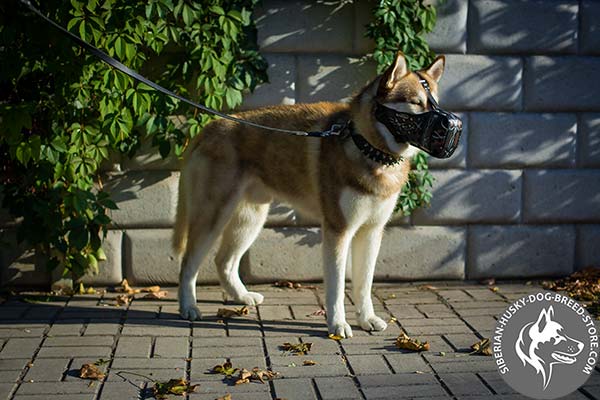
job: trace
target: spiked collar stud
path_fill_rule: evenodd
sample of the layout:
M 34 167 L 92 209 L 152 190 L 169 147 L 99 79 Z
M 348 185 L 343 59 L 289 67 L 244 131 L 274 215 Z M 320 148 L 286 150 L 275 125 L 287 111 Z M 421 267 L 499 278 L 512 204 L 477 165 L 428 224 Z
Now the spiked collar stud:
M 373 161 L 380 164 L 387 166 L 393 166 L 398 164 L 404 159 L 400 156 L 396 156 L 385 152 L 378 149 L 372 145 L 361 135 L 357 133 L 352 125 L 350 125 L 350 135 L 354 143 L 364 156 Z

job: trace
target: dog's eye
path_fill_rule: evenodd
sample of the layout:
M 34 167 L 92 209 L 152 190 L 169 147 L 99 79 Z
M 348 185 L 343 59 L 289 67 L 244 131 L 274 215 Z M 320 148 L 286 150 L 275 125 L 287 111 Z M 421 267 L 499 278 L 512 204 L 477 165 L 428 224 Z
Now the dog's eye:
M 555 345 L 562 341 L 563 340 L 565 339 L 561 338 L 563 337 L 557 336 L 553 338 L 554 340 L 554 345 Z

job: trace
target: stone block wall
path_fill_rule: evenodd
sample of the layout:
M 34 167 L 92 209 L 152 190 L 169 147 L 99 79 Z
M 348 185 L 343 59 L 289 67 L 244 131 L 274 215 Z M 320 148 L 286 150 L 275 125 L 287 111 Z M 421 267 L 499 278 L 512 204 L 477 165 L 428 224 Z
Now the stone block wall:
M 600 2 L 592 0 L 445 0 L 438 9 L 438 24 L 427 40 L 437 53 L 447 55 L 447 68 L 441 84 L 441 105 L 461 114 L 466 125 L 461 147 L 452 159 L 430 161 L 436 180 L 432 205 L 408 218 L 395 217 L 387 229 L 377 267 L 377 279 L 477 279 L 489 277 L 514 278 L 561 275 L 588 265 L 600 266 Z M 346 100 L 375 74 L 375 65 L 360 58 L 372 49 L 372 43 L 363 36 L 370 17 L 371 1 L 357 0 L 349 4 L 303 0 L 265 0 L 256 14 L 259 44 L 268 61 L 270 82 L 246 97 L 243 108 L 326 100 Z M 137 283 L 177 283 L 178 261 L 170 249 L 170 230 L 174 219 L 178 176 L 176 160 L 163 160 L 147 146 L 133 159 L 113 160 L 108 187 L 117 199 L 120 209 L 112 214 L 116 224 L 107 239 L 108 259 L 100 276 L 87 278 L 91 283 L 116 283 L 124 276 Z M 307 220 L 282 205 L 274 205 L 266 227 L 241 264 L 242 275 L 250 282 L 263 282 L 278 279 L 321 280 L 320 234 L 316 221 Z M 3 283 L 41 283 L 49 280 L 30 254 L 19 255 L 15 245 L 0 251 Z M 214 264 L 209 261 L 201 269 L 200 282 L 217 282 Z M 8 223 L 2 222 L 2 235 L 10 241 L 15 229 Z

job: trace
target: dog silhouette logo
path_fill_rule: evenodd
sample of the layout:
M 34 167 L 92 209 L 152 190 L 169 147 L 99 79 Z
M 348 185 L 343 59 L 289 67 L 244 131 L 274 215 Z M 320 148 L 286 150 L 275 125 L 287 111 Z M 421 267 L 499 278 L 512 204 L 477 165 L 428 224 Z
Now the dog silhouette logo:
M 577 361 L 576 357 L 580 354 L 584 346 L 583 342 L 571 337 L 566 334 L 564 326 L 559 322 L 555 320 L 554 311 L 554 307 L 550 306 L 546 309 L 542 309 L 536 321 L 533 321 L 525 325 L 520 331 L 518 339 L 515 345 L 516 353 L 524 365 L 529 365 L 535 369 L 537 373 L 541 375 L 543 383 L 543 389 L 546 389 L 551 380 L 554 367 L 558 364 L 564 364 L 569 365 L 573 364 Z
M 554 399 L 568 395 L 581 387 L 594 371 L 600 352 L 598 334 L 594 319 L 590 316 L 585 307 L 566 295 L 559 293 L 541 291 L 524 295 L 509 306 L 502 314 L 498 315 L 496 327 L 490 339 L 493 357 L 499 373 L 507 384 L 513 389 L 522 394 L 535 399 Z

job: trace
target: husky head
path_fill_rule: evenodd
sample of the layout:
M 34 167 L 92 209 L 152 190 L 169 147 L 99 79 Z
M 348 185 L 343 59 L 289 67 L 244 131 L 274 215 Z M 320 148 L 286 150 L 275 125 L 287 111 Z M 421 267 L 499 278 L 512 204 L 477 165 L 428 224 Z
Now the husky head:
M 403 54 L 399 52 L 393 64 L 382 74 L 365 87 L 354 100 L 352 104 L 355 124 L 361 134 L 373 145 L 383 151 L 409 158 L 416 154 L 417 149 L 407 143 L 398 143 L 394 136 L 385 125 L 375 119 L 374 114 L 374 107 L 377 103 L 396 111 L 414 114 L 420 114 L 428 111 L 430 106 L 426 90 L 420 82 L 420 76 L 409 70 L 407 62 Z M 429 85 L 433 97 L 437 102 L 438 96 L 438 83 L 442 76 L 446 59 L 442 56 L 438 56 L 430 66 L 419 72 Z
M 523 363 L 524 366 L 528 364 L 536 370 L 536 373 L 542 374 L 543 384 L 544 391 L 551 380 L 553 367 L 557 364 L 572 364 L 576 362 L 576 357 L 582 350 L 584 346 L 582 342 L 570 337 L 566 334 L 563 326 L 558 322 L 554 320 L 554 311 L 552 305 L 546 309 L 542 309 L 537 321 L 526 324 L 521 330 L 515 346 L 516 353 Z

